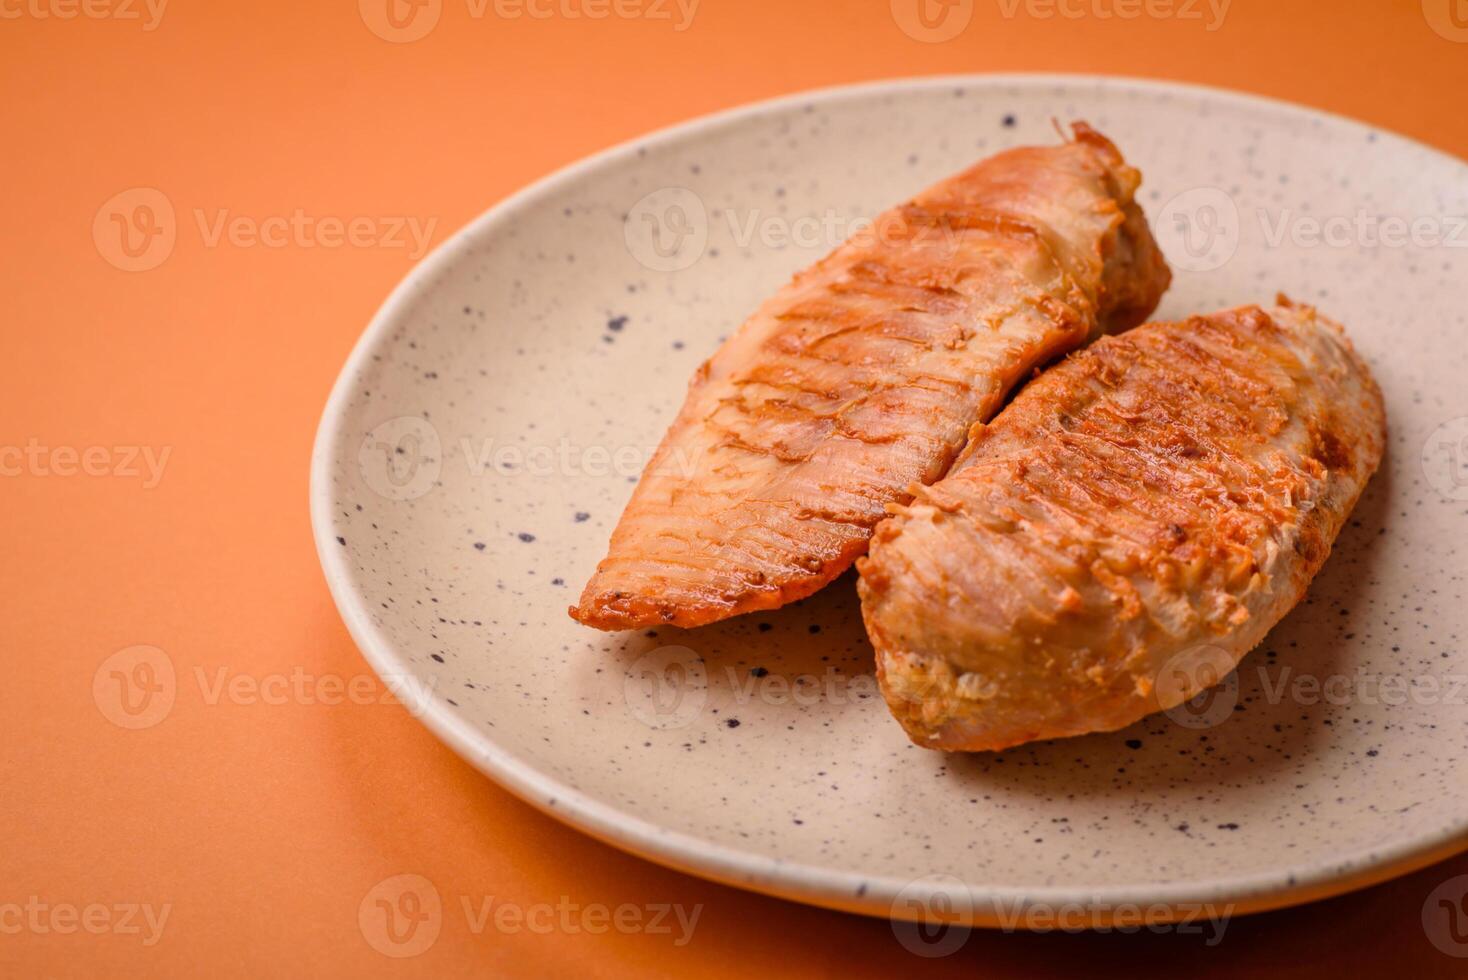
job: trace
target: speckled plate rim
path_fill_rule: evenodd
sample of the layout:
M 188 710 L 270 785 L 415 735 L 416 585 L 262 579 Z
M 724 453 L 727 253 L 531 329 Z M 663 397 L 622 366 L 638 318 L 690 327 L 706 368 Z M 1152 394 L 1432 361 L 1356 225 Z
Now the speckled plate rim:
M 336 509 L 329 468 L 346 451 L 344 422 L 357 379 L 417 297 L 458 260 L 471 242 L 541 200 L 608 163 L 634 156 L 638 149 L 687 140 L 738 121 L 800 105 L 863 99 L 879 93 L 972 86 L 1006 87 L 1091 86 L 1103 91 L 1185 95 L 1358 128 L 1463 165 L 1460 159 L 1391 131 L 1312 107 L 1217 87 L 1127 77 L 1049 73 L 1007 73 L 929 76 L 823 88 L 753 103 L 670 126 L 586 157 L 547 176 L 488 209 L 421 260 L 390 295 L 355 346 L 332 389 L 319 426 L 311 460 L 310 511 L 315 544 L 331 595 L 352 637 L 371 667 L 384 679 L 413 673 L 411 663 L 372 622 L 346 557 L 335 545 L 332 516 Z M 508 752 L 434 692 L 421 706 L 417 716 L 436 736 L 476 768 L 537 809 L 597 839 L 648 860 L 716 882 L 808 904 L 885 918 L 900 918 L 930 905 L 928 899 L 953 890 L 946 885 L 795 863 L 725 846 L 652 823 L 588 796 Z M 1363 888 L 1468 851 L 1467 816 L 1438 831 L 1314 863 L 1232 878 L 1083 888 L 1059 886 L 1013 888 L 964 882 L 974 927 L 1012 928 L 1017 911 L 1078 906 L 1090 910 L 1090 925 L 1109 925 L 1109 909 L 1146 910 L 1150 922 L 1193 916 L 1203 907 L 1230 907 L 1230 915 L 1242 915 L 1309 902 Z

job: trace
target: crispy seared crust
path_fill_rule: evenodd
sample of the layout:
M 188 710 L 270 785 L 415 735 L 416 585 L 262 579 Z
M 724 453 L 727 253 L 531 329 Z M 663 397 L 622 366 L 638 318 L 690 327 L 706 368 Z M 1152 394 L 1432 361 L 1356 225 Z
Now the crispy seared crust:
M 1287 305 L 1267 311 L 1251 306 L 1172 324 L 1152 324 L 1093 345 L 1031 382 L 993 424 L 980 430 L 948 477 L 924 489 L 877 529 L 870 556 L 859 563 L 864 618 L 877 653 L 878 676 L 890 707 L 916 744 L 944 750 L 995 750 L 1039 739 L 1118 729 L 1191 697 L 1230 671 L 1302 597 L 1384 452 L 1385 426 L 1381 392 L 1340 328 L 1308 307 Z
M 974 423 L 990 419 L 1011 387 L 1036 367 L 1101 333 L 1135 326 L 1152 311 L 1171 276 L 1132 197 L 1140 179 L 1105 138 L 1079 123 L 1074 141 L 1055 147 L 1018 149 L 991 158 L 877 218 L 873 232 L 856 236 L 771 298 L 695 376 L 684 405 L 632 496 L 601 564 L 570 614 L 584 624 L 610 630 L 669 624 L 690 627 L 796 600 L 826 585 L 865 552 L 872 529 L 912 483 L 930 483 L 945 474 Z

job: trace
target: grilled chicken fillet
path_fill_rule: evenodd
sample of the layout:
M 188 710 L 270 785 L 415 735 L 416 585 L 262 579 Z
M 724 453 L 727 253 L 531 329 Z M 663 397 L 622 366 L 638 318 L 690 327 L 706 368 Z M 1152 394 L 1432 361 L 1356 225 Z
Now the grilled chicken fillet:
M 1175 323 L 1156 323 L 1091 345 L 1029 384 L 989 427 L 982 427 L 946 478 L 924 489 L 877 529 L 869 556 L 859 563 L 863 615 L 877 654 L 878 677 L 890 708 L 917 744 L 943 750 L 995 750 L 1034 740 L 1122 728 L 1157 710 L 1169 709 L 1217 682 L 1301 599 L 1384 452 L 1385 426 L 1381 392 L 1340 328 L 1307 307 L 1285 306 L 1269 310 L 1249 307 Z
M 583 624 L 610 630 L 669 624 L 689 628 L 753 610 L 770 609 L 811 594 L 842 573 L 860 555 L 889 503 L 907 499 L 908 487 L 940 478 L 963 447 L 971 425 L 991 418 L 1012 386 L 1038 366 L 1104 332 L 1131 328 L 1150 315 L 1171 277 L 1133 196 L 1141 178 L 1105 138 L 1080 124 L 1072 141 L 1057 146 L 1015 149 L 988 159 L 890 211 L 770 298 L 694 376 L 683 407 L 650 463 L 613 534 L 607 556 L 569 613 Z

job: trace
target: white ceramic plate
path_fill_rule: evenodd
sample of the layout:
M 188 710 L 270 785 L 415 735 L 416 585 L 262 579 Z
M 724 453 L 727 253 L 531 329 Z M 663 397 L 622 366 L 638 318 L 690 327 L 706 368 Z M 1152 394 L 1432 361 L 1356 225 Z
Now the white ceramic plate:
M 388 681 L 422 695 L 422 720 L 469 761 L 542 810 L 617 846 L 695 874 L 807 902 L 904 919 L 946 907 L 987 926 L 1076 905 L 1096 923 L 1134 905 L 1178 916 L 1209 902 L 1243 912 L 1317 898 L 1415 868 L 1468 846 L 1468 610 L 1464 582 L 1468 505 L 1468 398 L 1464 290 L 1468 275 L 1468 166 L 1430 149 L 1340 118 L 1242 95 L 1169 84 L 1080 77 L 1008 76 L 892 82 L 809 94 L 729 112 L 633 142 L 573 166 L 496 206 L 429 257 L 390 298 L 353 353 L 329 401 L 313 459 L 312 509 L 317 543 L 336 604 L 367 658 Z M 945 756 L 911 746 L 879 700 L 850 576 L 798 606 L 698 630 L 607 635 L 576 625 L 565 613 L 597 562 L 642 464 L 677 410 L 689 375 L 764 297 L 875 214 L 937 179 L 1010 145 L 1055 140 L 1051 120 L 1085 119 L 1111 136 L 1146 176 L 1141 198 L 1178 273 L 1161 318 L 1292 295 L 1344 321 L 1387 392 L 1391 451 L 1308 598 L 1210 701 L 1118 733 L 1024 747 L 1001 755 Z

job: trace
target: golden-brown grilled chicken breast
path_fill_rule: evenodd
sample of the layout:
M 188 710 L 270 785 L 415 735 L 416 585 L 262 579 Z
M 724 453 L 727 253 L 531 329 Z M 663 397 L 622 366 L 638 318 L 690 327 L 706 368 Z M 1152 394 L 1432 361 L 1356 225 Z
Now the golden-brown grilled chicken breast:
M 974 438 L 946 478 L 924 489 L 877 529 L 869 556 L 859 563 L 864 618 L 877 653 L 878 677 L 890 707 L 916 744 L 943 750 L 997 750 L 1027 741 L 1118 729 L 1181 702 L 1223 678 L 1302 597 L 1384 452 L 1384 411 L 1378 387 L 1340 328 L 1308 308 L 1288 305 L 1267 311 L 1251 307 L 1146 327 L 1100 341 L 1040 376 Z
M 930 483 L 945 473 L 974 423 L 991 418 L 1012 386 L 1039 365 L 1105 331 L 1129 328 L 1147 318 L 1171 277 L 1133 196 L 1141 178 L 1106 139 L 1080 123 L 1073 141 L 1058 146 L 1015 149 L 986 160 L 894 209 L 779 291 L 696 373 L 681 411 L 642 477 L 612 537 L 608 553 L 570 614 L 582 623 L 608 630 L 668 624 L 687 628 L 802 598 L 834 579 L 865 551 L 872 529 L 912 483 Z

